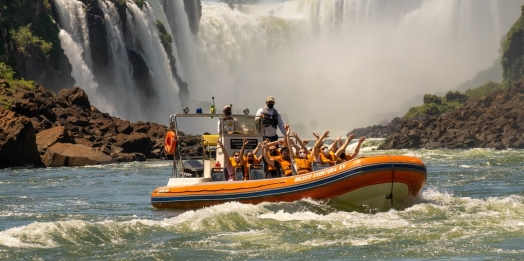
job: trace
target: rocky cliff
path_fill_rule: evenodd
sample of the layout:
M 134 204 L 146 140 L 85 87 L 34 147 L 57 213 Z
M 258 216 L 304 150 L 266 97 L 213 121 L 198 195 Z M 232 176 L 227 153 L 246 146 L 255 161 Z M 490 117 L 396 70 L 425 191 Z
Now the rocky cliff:
M 405 119 L 400 122 L 391 122 L 387 129 L 396 129 L 397 131 L 389 135 L 379 149 L 415 149 L 424 148 L 429 149 L 444 148 L 455 149 L 478 148 L 493 148 L 497 149 L 518 148 L 524 148 L 524 17 L 524 5 L 522 8 L 523 14 L 509 31 L 502 47 L 502 52 L 503 83 L 499 84 L 502 88 L 488 94 L 481 99 L 469 98 L 464 105 L 444 115 L 425 117 L 421 119 Z M 377 129 L 385 129 L 384 126 Z M 376 128 L 367 130 L 372 131 Z
M 62 90 L 59 94 L 55 95 L 38 84 L 33 88 L 22 85 L 10 86 L 4 79 L 0 78 L 0 95 L 5 102 L 4 108 L 0 108 L 0 168 L 28 165 L 67 166 L 73 166 L 102 163 L 134 161 L 162 157 L 163 139 L 168 127 L 148 122 L 140 122 L 132 123 L 109 115 L 92 106 L 85 92 L 77 87 Z
M 57 92 L 64 88 L 68 88 L 74 85 L 75 81 L 72 77 L 72 67 L 62 48 L 59 36 L 60 26 L 56 2 L 49 0 L 18 0 L 16 1 L 7 1 L 0 5 L 0 62 L 7 64 L 15 69 L 19 78 L 35 81 L 45 86 L 50 86 L 50 90 Z M 100 6 L 100 2 L 95 0 L 79 0 L 84 4 L 88 26 L 90 47 L 89 51 L 93 65 L 94 80 L 103 86 L 113 86 L 114 78 L 107 75 L 110 67 L 108 35 L 106 29 L 105 15 Z M 135 73 L 134 78 L 142 93 L 147 98 L 147 94 L 153 90 L 151 86 L 151 74 L 143 73 L 150 65 L 146 64 L 139 50 L 129 50 L 129 59 Z M 193 33 L 197 34 L 200 18 L 202 13 L 200 0 L 184 0 L 184 7 L 189 19 L 189 24 Z M 175 66 L 174 57 L 171 57 L 172 70 L 173 76 L 176 80 L 183 98 L 188 97 L 187 84 L 180 77 Z M 126 1 L 114 0 L 105 0 L 115 3 L 118 9 L 118 15 L 124 29 L 127 20 Z M 137 39 L 126 39 L 131 42 Z
M 50 0 L 18 0 L 16 1 L 4 1 L 0 6 L 0 62 L 4 62 L 12 67 L 17 71 L 20 78 L 24 78 L 28 80 L 33 80 L 49 86 L 54 86 L 57 90 L 74 85 L 74 80 L 71 76 L 72 69 L 61 47 L 60 41 L 58 36 L 59 30 L 58 26 L 53 17 L 53 10 Z
M 443 116 L 434 116 L 423 119 L 404 120 L 398 127 L 399 131 L 389 136 L 379 149 L 417 149 L 424 148 L 428 149 L 447 148 L 451 149 L 484 148 L 506 149 L 511 148 L 524 148 L 524 82 L 522 80 L 509 89 L 500 89 L 493 92 L 481 99 L 469 99 L 464 106 L 453 111 Z

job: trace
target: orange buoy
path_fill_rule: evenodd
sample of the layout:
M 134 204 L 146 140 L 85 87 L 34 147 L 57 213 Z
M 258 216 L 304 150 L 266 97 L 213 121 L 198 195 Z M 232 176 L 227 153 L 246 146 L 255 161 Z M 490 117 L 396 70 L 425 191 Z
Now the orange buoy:
M 171 131 L 167 132 L 166 137 L 164 143 L 164 150 L 167 156 L 168 155 L 173 155 L 175 150 L 177 141 L 175 133 L 173 130 L 169 130 Z

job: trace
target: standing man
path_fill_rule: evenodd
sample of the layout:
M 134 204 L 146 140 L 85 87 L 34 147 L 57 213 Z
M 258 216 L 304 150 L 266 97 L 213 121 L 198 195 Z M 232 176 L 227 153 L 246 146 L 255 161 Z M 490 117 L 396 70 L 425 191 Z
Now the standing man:
M 286 133 L 284 128 L 283 121 L 279 112 L 274 108 L 275 100 L 273 96 L 268 96 L 266 100 L 266 107 L 261 108 L 257 111 L 255 119 L 263 125 L 264 129 L 264 136 L 263 140 L 269 139 L 269 141 L 278 141 L 277 129 L 277 125 L 283 135 Z

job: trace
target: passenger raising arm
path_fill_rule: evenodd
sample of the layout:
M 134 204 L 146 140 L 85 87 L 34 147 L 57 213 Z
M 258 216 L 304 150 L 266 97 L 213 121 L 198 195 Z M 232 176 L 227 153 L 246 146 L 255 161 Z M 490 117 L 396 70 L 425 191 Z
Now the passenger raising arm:
M 227 151 L 222 142 L 221 139 L 217 139 L 217 143 L 221 150 L 224 155 L 224 159 L 227 171 L 228 171 L 228 175 L 227 179 L 230 180 L 234 180 L 234 169 L 231 162 L 230 158 Z

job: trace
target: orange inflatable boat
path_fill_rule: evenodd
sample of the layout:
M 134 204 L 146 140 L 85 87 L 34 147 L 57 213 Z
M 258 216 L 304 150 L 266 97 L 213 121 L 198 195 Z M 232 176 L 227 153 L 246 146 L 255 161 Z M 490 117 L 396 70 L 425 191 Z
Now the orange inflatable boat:
M 216 147 L 216 138 L 220 137 L 227 149 L 233 151 L 238 149 L 238 142 L 244 138 L 252 139 L 254 144 L 261 140 L 262 134 L 254 127 L 255 131 L 223 133 L 216 135 L 179 136 L 174 160 L 173 177 L 169 179 L 167 186 L 158 187 L 152 192 L 151 203 L 156 208 L 199 208 L 234 201 L 252 204 L 263 202 L 289 202 L 305 198 L 318 199 L 328 199 L 339 205 L 383 211 L 393 207 L 409 205 L 413 197 L 417 196 L 425 184 L 427 175 L 426 167 L 419 158 L 408 156 L 386 155 L 362 157 L 328 167 L 314 166 L 314 172 L 286 177 L 264 179 L 262 165 L 252 165 L 249 171 L 250 180 L 241 180 L 243 173 L 235 173 L 240 181 L 227 181 L 219 162 L 224 162 L 223 155 Z M 171 115 L 171 126 L 176 135 L 178 127 L 176 121 L 177 117 L 204 117 L 208 115 L 184 115 Z M 244 116 L 244 126 L 255 117 Z M 198 151 L 202 153 L 196 156 L 191 152 Z M 192 147 L 190 142 L 184 142 L 184 140 L 193 140 Z M 185 148 L 179 144 L 186 144 Z

